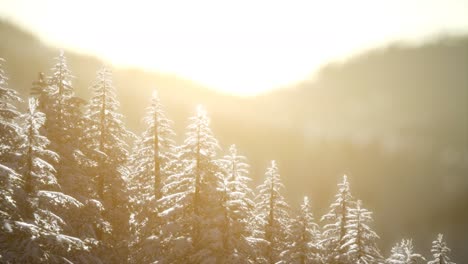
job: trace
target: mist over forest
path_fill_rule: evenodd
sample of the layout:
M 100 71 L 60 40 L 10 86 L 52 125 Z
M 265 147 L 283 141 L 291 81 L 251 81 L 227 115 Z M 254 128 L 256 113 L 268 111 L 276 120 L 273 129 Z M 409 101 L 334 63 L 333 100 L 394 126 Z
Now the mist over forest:
M 173 121 L 177 141 L 182 142 L 188 119 L 198 104 L 202 104 L 209 114 L 213 133 L 220 142 L 223 155 L 234 142 L 240 152 L 248 158 L 253 187 L 263 182 L 265 170 L 272 159 L 277 161 L 286 199 L 293 207 L 298 208 L 304 195 L 309 196 L 316 221 L 327 211 L 336 191 L 336 184 L 341 181 L 343 174 L 348 176 L 353 195 L 364 201 L 364 205 L 373 213 L 375 230 L 381 238 L 378 242 L 384 256 L 388 256 L 392 246 L 402 238 L 412 238 L 418 252 L 430 257 L 430 242 L 441 232 L 451 249 L 453 262 L 462 263 L 468 259 L 468 157 L 468 36 L 443 36 L 418 45 L 398 43 L 367 51 L 341 62 L 331 62 L 298 84 L 253 97 L 237 97 L 220 93 L 181 77 L 156 73 L 133 68 L 112 68 L 113 80 L 126 125 L 138 135 L 146 128 L 142 120 L 153 90 L 157 89 L 168 116 Z M 37 80 L 39 72 L 49 73 L 60 48 L 47 46 L 34 36 L 5 21 L 0 22 L 0 56 L 6 61 L 3 65 L 9 79 L 7 83 L 25 98 L 29 95 L 33 81 Z M 64 50 L 73 78 L 72 82 L 77 95 L 87 100 L 91 97 L 90 87 L 96 77 L 96 72 L 104 63 L 97 58 Z

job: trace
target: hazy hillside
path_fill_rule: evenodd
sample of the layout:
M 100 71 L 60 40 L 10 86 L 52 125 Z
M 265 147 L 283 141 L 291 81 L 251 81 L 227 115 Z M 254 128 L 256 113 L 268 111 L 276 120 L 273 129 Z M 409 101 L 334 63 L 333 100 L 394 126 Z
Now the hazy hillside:
M 468 56 L 468 38 L 445 38 L 423 46 L 396 45 L 368 52 L 343 63 L 332 64 L 324 68 L 314 77 L 298 86 L 270 94 L 267 105 L 297 134 L 291 137 L 296 146 L 282 152 L 288 172 L 297 175 L 306 170 L 311 177 L 310 186 L 297 183 L 296 190 L 312 189 L 313 193 L 325 193 L 323 184 L 317 187 L 317 182 L 326 183 L 336 174 L 345 172 L 352 175 L 357 194 L 369 201 L 373 208 L 386 208 L 384 213 L 376 211 L 376 217 L 381 220 L 392 219 L 392 224 L 380 227 L 389 236 L 402 233 L 419 238 L 428 237 L 427 230 L 436 228 L 451 233 L 461 255 L 468 242 L 464 235 L 456 235 L 460 230 L 467 233 L 468 183 Z M 321 196 L 316 196 L 322 205 Z M 286 153 L 294 153 L 293 157 Z
M 316 219 L 320 218 L 331 201 L 339 178 L 343 173 L 349 174 L 353 193 L 366 202 L 365 206 L 375 212 L 376 230 L 383 238 L 381 246 L 387 256 L 391 246 L 401 237 L 413 237 L 419 250 L 427 255 L 430 247 L 430 242 L 438 232 L 443 232 L 452 248 L 454 260 L 459 263 L 468 260 L 468 237 L 468 163 L 468 37 L 439 40 L 420 47 L 397 45 L 368 52 L 342 63 L 332 64 L 322 69 L 318 74 L 299 85 L 253 98 L 240 98 L 219 94 L 181 78 L 131 69 L 115 69 L 115 82 L 129 126 L 138 131 L 141 127 L 141 117 L 152 89 L 157 86 L 169 115 L 175 122 L 176 130 L 182 139 L 187 117 L 191 115 L 197 102 L 206 105 L 212 119 L 213 130 L 223 146 L 236 142 L 240 151 L 249 158 L 256 184 L 261 177 L 269 159 L 277 159 L 292 204 L 298 204 L 302 195 L 309 194 L 312 199 Z M 47 72 L 59 50 L 44 45 L 36 38 L 4 22 L 0 22 L 0 57 L 6 58 L 5 69 L 10 79 L 10 85 L 26 96 L 39 71 Z M 70 68 L 76 77 L 74 84 L 79 94 L 87 99 L 89 87 L 101 62 L 93 57 L 67 52 Z

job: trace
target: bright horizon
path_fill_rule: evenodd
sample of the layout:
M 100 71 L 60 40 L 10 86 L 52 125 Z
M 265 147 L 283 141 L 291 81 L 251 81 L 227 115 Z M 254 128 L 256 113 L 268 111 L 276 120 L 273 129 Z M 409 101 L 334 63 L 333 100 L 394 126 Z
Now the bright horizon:
M 310 76 L 321 66 L 332 60 L 340 60 L 367 49 L 399 41 L 418 43 L 441 34 L 460 34 L 468 32 L 468 1 L 413 1 L 409 4 L 405 1 L 358 1 L 344 3 L 336 1 L 237 1 L 228 3 L 219 1 L 124 1 L 119 2 L 103 1 L 96 3 L 90 0 L 69 2 L 64 6 L 64 1 L 52 0 L 35 1 L 17 0 L 0 0 L 0 17 L 11 21 L 31 31 L 47 43 L 59 47 L 98 56 L 118 66 L 134 66 L 164 73 L 174 74 L 226 93 L 244 96 L 253 95 L 298 82 Z

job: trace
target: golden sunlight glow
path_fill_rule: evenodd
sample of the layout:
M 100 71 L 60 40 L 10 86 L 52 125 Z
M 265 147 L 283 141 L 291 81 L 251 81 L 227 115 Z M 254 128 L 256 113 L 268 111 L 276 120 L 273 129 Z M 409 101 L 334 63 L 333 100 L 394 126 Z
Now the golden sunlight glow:
M 101 56 L 118 65 L 143 67 L 152 70 L 179 75 L 220 91 L 238 95 L 252 95 L 299 81 L 307 77 L 321 65 L 332 59 L 340 59 L 366 48 L 397 40 L 417 41 L 443 30 L 451 32 L 467 31 L 468 25 L 468 5 L 466 1 L 393 1 L 377 1 L 373 0 L 357 1 L 254 1 L 250 0 L 226 1 L 205 0 L 199 1 L 68 1 L 52 0 L 46 1 L 0 0 L 0 16 L 13 20 L 42 37 L 47 43 Z

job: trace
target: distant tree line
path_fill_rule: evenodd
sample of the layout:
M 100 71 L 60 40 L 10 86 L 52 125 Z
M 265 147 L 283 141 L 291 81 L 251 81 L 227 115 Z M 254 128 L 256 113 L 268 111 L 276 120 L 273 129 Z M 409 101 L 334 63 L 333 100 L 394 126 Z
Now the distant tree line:
M 167 116 L 156 92 L 152 95 L 145 118 L 146 130 L 138 137 L 127 129 L 120 113 L 110 70 L 106 68 L 101 69 L 91 87 L 93 94 L 88 102 L 76 96 L 71 81 L 72 77 L 63 52 L 57 58 L 49 77 L 41 73 L 33 85 L 25 113 L 17 109 L 23 100 L 16 91 L 8 86 L 7 77 L 0 62 L 0 263 L 309 263 L 332 264 L 363 263 L 410 264 L 415 263 L 450 264 L 449 250 L 440 234 L 433 243 L 431 260 L 427 261 L 423 256 L 415 252 L 411 239 L 404 239 L 393 247 L 388 258 L 383 257 L 377 243 L 379 236 L 371 229 L 372 213 L 353 197 L 346 175 L 338 185 L 338 191 L 327 213 L 318 222 L 314 218 L 309 200 L 306 196 L 298 210 L 292 210 L 282 194 L 283 186 L 278 168 L 274 160 L 266 170 L 264 182 L 255 189 L 251 188 L 247 162 L 233 144 L 223 156 L 218 143 L 211 130 L 208 115 L 200 106 L 189 121 L 184 142 L 180 144 L 175 143 L 172 122 Z

